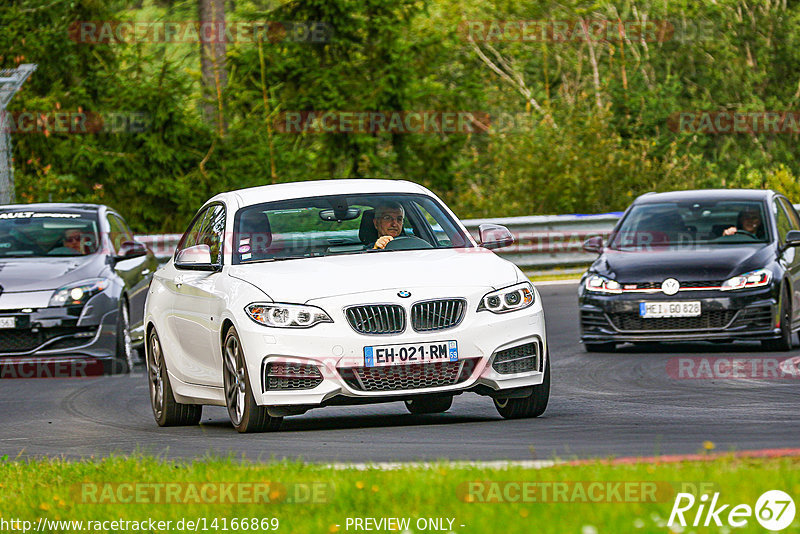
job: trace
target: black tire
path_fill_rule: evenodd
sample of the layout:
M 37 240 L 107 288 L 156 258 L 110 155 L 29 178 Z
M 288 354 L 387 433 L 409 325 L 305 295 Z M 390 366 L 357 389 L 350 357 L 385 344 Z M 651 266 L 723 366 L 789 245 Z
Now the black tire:
M 195 425 L 199 423 L 202 415 L 202 405 L 187 404 L 179 403 L 175 400 L 168 375 L 161 345 L 155 329 L 149 333 L 146 354 L 146 363 L 151 405 L 155 419 L 158 425 L 163 427 Z
M 782 287 L 780 302 L 780 337 L 776 339 L 762 341 L 762 348 L 769 351 L 788 351 L 792 349 L 792 312 L 791 299 L 788 287 Z
M 112 361 L 112 374 L 125 374 L 130 372 L 133 368 L 135 356 L 131 341 L 129 326 L 129 316 L 127 303 L 122 299 L 119 307 L 116 332 L 116 348 L 114 358 Z
M 420 397 L 408 400 L 405 400 L 405 405 L 409 412 L 416 415 L 423 414 L 441 413 L 447 411 L 452 405 L 453 397 L 449 395 L 448 396 L 428 397 Z
M 235 329 L 231 326 L 226 334 L 223 349 L 223 381 L 226 404 L 231 422 L 238 432 L 243 433 L 277 431 L 280 427 L 283 417 L 270 417 L 267 407 L 258 405 L 252 393 L 249 376 L 245 362 L 240 340 Z
M 616 343 L 612 342 L 607 342 L 605 343 L 584 343 L 584 347 L 586 352 L 595 353 L 604 353 L 602 352 L 610 353 L 616 351 Z
M 498 412 L 503 418 L 508 419 L 533 418 L 542 415 L 546 409 L 549 400 L 550 388 L 550 359 L 548 353 L 544 373 L 544 378 L 542 383 L 533 387 L 533 392 L 528 397 L 503 399 L 494 399 L 494 403 Z

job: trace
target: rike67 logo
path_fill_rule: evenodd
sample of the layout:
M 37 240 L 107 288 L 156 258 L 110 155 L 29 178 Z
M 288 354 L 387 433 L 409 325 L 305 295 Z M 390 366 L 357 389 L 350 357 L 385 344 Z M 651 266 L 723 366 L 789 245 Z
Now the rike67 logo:
M 788 527 L 794 519 L 796 510 L 794 500 L 786 493 L 779 490 L 771 490 L 762 494 L 757 500 L 754 508 L 747 504 L 732 505 L 721 501 L 719 492 L 714 493 L 710 499 L 708 494 L 704 494 L 698 499 L 690 493 L 677 493 L 675 500 L 668 522 L 668 526 L 722 526 L 726 524 L 731 527 L 744 527 L 753 516 L 762 527 L 770 531 L 779 531 Z

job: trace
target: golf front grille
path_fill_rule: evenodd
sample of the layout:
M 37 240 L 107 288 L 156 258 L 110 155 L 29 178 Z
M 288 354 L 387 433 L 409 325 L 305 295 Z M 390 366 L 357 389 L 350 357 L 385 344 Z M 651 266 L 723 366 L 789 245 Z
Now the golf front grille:
M 736 312 L 735 310 L 715 310 L 704 312 L 700 316 L 690 317 L 655 318 L 641 318 L 638 313 L 610 313 L 609 317 L 617 329 L 622 332 L 651 331 L 711 330 L 723 329 L 730 323 Z
M 307 364 L 288 362 L 272 362 L 265 365 L 264 376 L 264 391 L 287 390 L 295 390 L 312 389 L 321 383 L 323 379 L 319 370 L 316 366 Z
M 439 331 L 457 326 L 463 319 L 466 306 L 466 301 L 462 299 L 443 299 L 422 302 L 414 304 L 411 310 L 411 320 L 412 328 L 418 332 Z
M 374 304 L 372 305 L 364 305 L 349 307 L 345 311 L 348 322 L 355 331 L 362 334 L 379 335 L 396 334 L 405 331 L 405 311 L 402 306 L 390 304 Z
M 539 344 L 534 342 L 496 352 L 492 365 L 493 369 L 501 374 L 510 374 L 537 371 L 540 371 Z
M 339 369 L 340 374 L 346 383 L 352 388 L 359 391 L 383 391 L 410 390 L 448 386 L 457 384 L 467 380 L 474 370 L 477 359 L 465 359 L 460 361 L 378 367 L 356 367 Z

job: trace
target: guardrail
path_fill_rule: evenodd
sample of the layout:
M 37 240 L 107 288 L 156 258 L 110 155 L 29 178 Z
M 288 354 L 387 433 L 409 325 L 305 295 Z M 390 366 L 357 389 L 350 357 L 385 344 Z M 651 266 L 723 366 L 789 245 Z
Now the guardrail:
M 511 246 L 496 250 L 499 255 L 511 261 L 524 270 L 539 268 L 566 267 L 591 263 L 598 255 L 584 252 L 581 245 L 588 237 L 601 236 L 606 240 L 621 216 L 621 211 L 599 215 L 570 215 L 536 216 L 484 219 L 472 219 L 462 221 L 473 236 L 478 240 L 478 228 L 480 224 L 499 224 L 507 227 L 515 237 L 515 243 Z
M 466 220 L 462 221 L 470 233 L 477 239 L 479 225 L 485 223 L 505 225 L 515 237 L 514 245 L 495 251 L 501 256 L 511 261 L 523 269 L 565 267 L 587 264 L 596 259 L 596 254 L 585 253 L 582 249 L 582 243 L 589 237 L 598 235 L 607 238 L 620 216 L 620 212 L 595 215 L 572 215 L 536 216 Z M 138 235 L 135 239 L 149 246 L 160 260 L 166 261 L 173 253 L 182 234 L 166 234 L 162 235 Z

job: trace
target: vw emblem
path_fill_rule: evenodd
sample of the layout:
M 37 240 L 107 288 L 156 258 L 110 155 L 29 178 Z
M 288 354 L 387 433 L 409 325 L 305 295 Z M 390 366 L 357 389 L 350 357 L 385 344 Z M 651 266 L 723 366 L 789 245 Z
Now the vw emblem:
M 411 296 L 411 293 L 407 291 L 403 290 L 404 291 L 400 291 L 396 294 L 401 298 L 407 298 Z
M 680 288 L 680 284 L 677 280 L 673 278 L 665 279 L 661 286 L 661 288 L 664 294 L 669 295 L 673 295 L 677 293 Z

